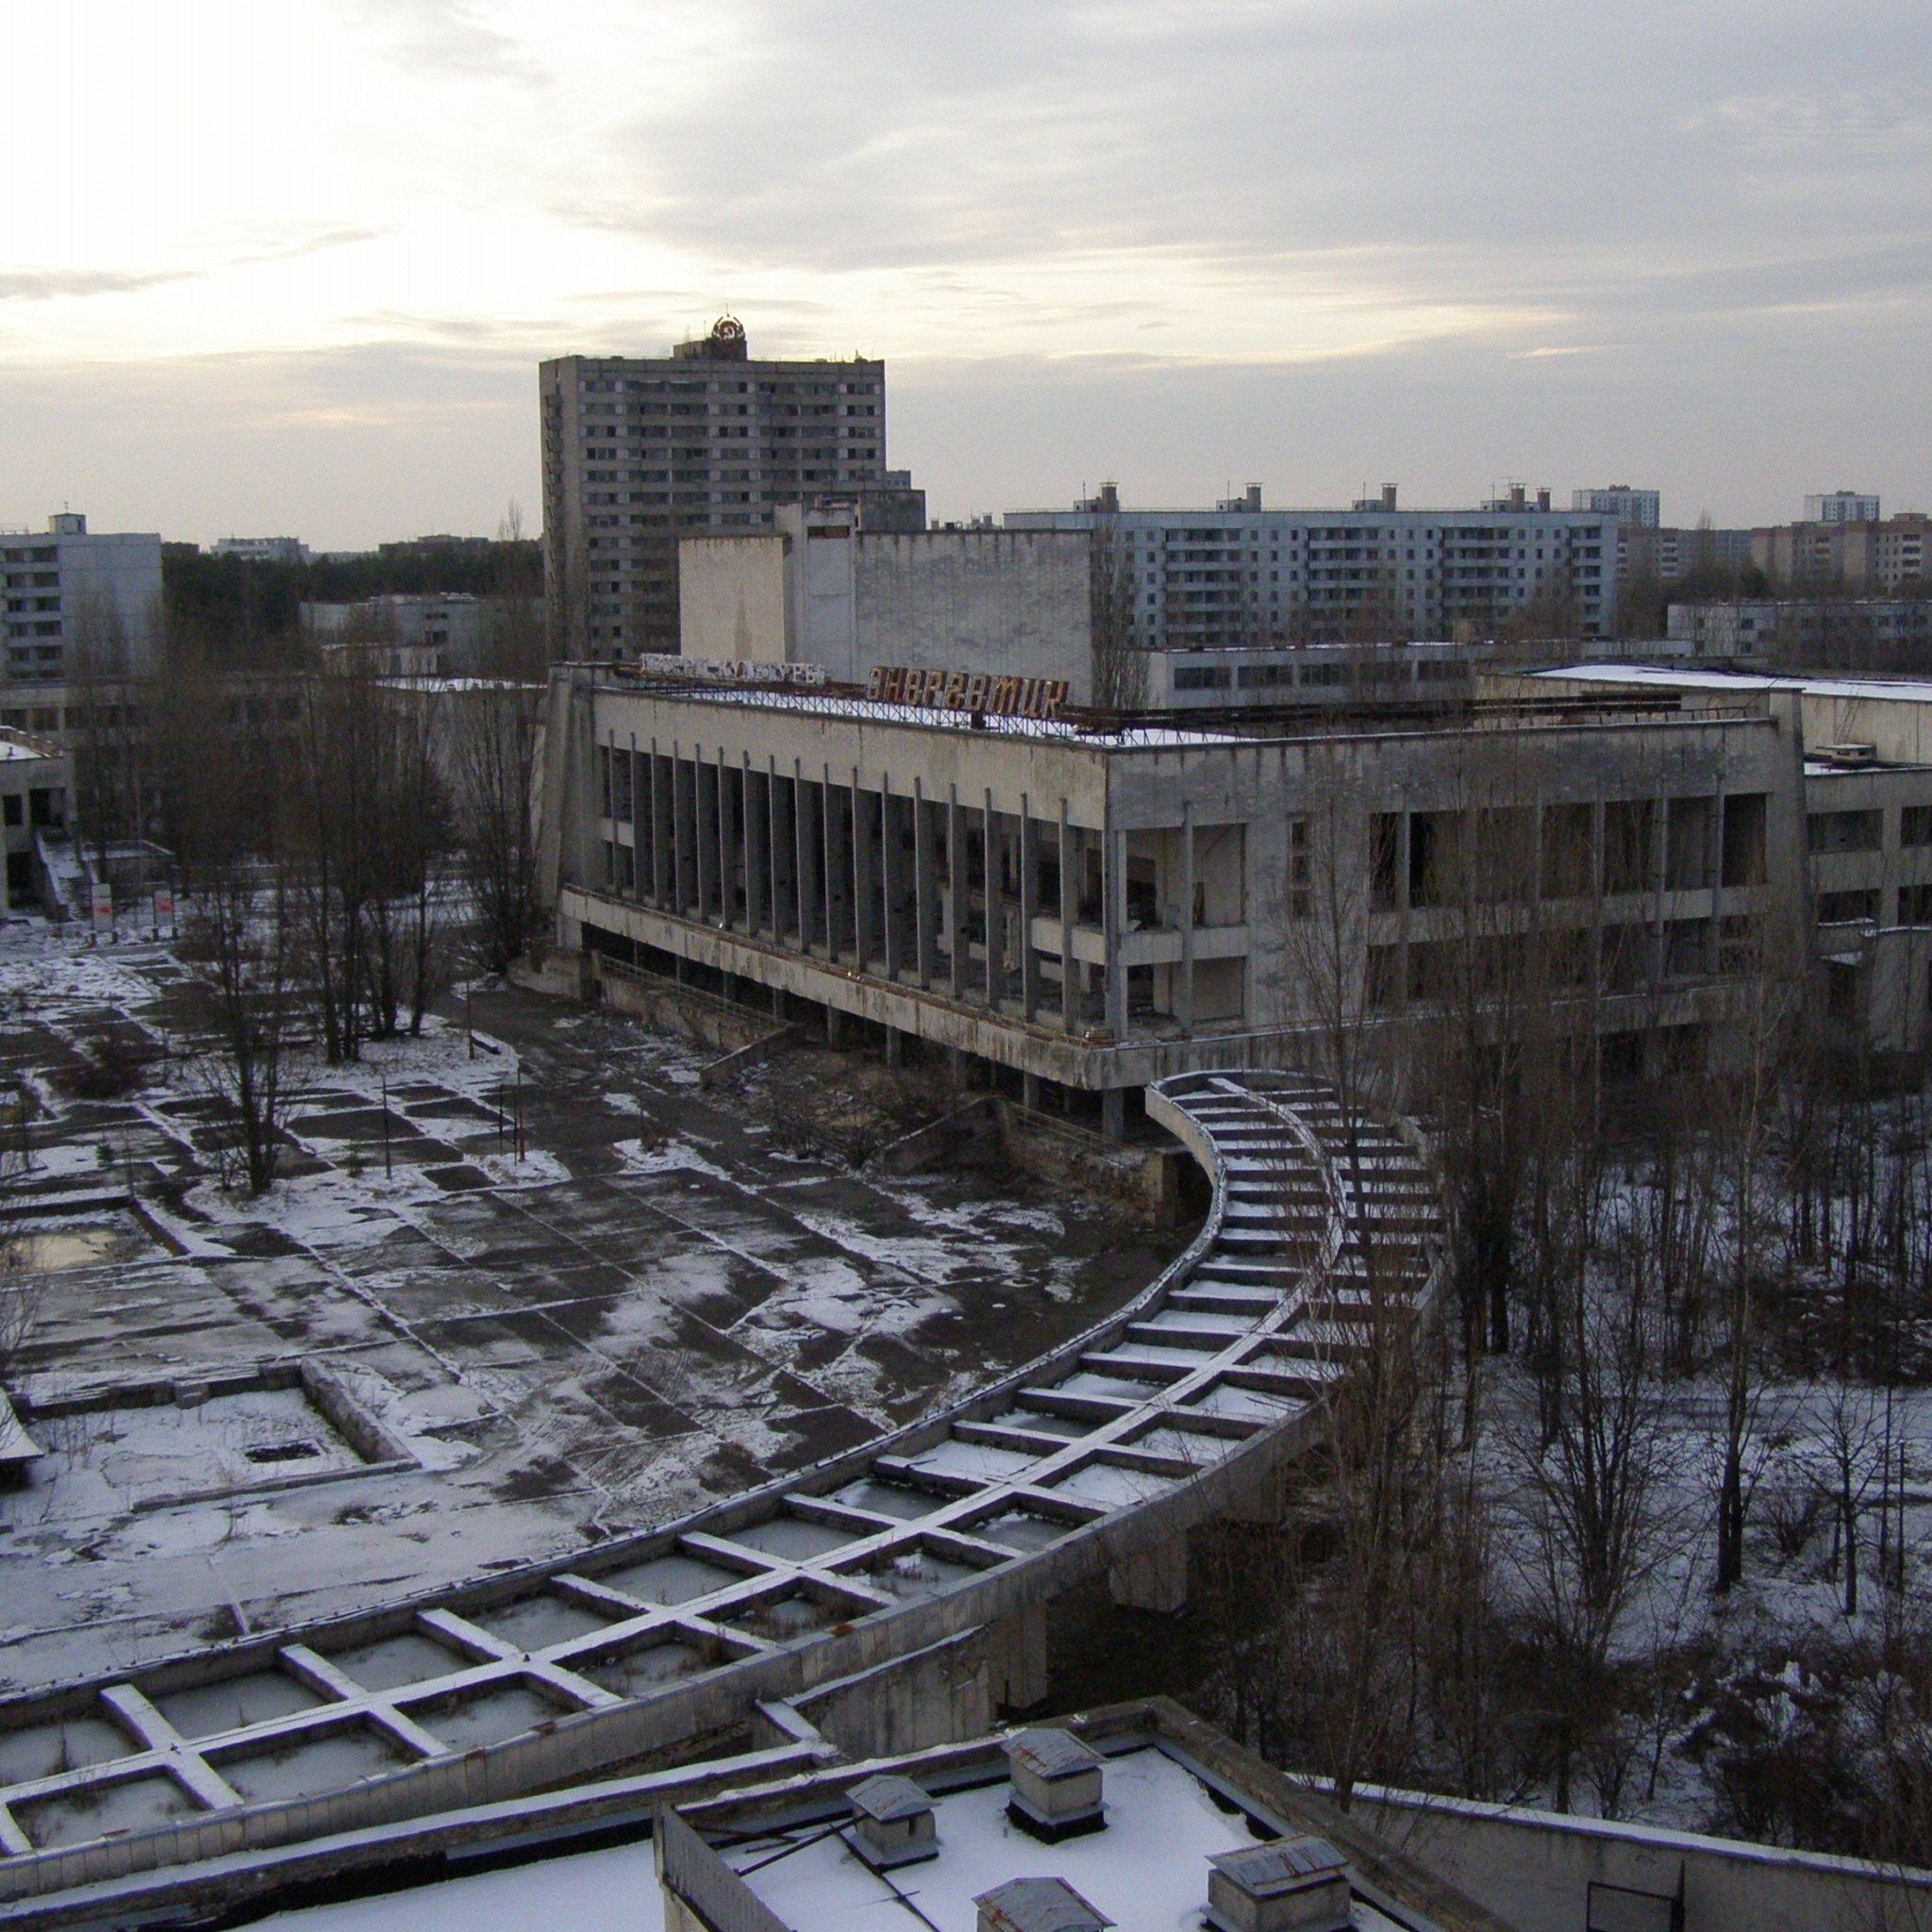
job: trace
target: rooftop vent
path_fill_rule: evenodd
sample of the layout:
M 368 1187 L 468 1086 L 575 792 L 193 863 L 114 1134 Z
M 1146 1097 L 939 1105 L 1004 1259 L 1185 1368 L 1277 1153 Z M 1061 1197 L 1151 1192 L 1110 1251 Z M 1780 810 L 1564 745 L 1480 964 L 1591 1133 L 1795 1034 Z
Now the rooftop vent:
M 1345 1861 L 1326 1840 L 1307 1836 L 1281 1840 L 1211 1857 L 1206 1924 L 1221 1932 L 1341 1932 L 1351 1924 L 1351 1901 Z
M 866 1779 L 849 1791 L 856 1830 L 853 1849 L 874 1870 L 883 1870 L 936 1857 L 939 1850 L 933 1802 L 920 1786 L 902 1776 L 880 1774 Z
M 1848 741 L 1818 745 L 1811 748 L 1813 757 L 1823 760 L 1843 764 L 1868 764 L 1876 762 L 1876 745 L 1870 742 Z
M 1065 1880 L 1056 1877 L 1016 1878 L 974 1899 L 978 1908 L 977 1932 L 1103 1932 L 1116 1924 L 1096 1909 Z
M 1018 1733 L 1007 1744 L 1011 1790 L 1007 1814 L 1013 1824 L 1048 1844 L 1105 1828 L 1102 1759 L 1083 1742 L 1059 1728 L 1037 1727 Z

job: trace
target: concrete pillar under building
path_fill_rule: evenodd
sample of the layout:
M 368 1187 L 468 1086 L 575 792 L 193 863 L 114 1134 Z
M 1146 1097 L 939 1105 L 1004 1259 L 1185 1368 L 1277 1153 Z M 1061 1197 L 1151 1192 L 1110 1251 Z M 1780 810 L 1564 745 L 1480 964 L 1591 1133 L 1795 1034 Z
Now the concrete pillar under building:
M 934 860 L 933 813 L 924 794 L 923 780 L 915 776 L 912 802 L 914 843 L 913 884 L 915 936 L 913 967 L 918 985 L 929 990 L 935 977 L 939 918 Z
M 1177 970 L 1180 978 L 1174 1004 L 1176 1018 L 1183 1033 L 1191 1033 L 1194 1024 L 1195 870 L 1195 832 L 1191 801 L 1183 805 L 1181 833 L 1180 900 L 1178 911 L 1181 934 L 1181 958 Z
M 1108 1568 L 1108 1588 L 1112 1601 L 1121 1607 L 1168 1613 L 1175 1612 L 1185 1607 L 1188 1591 L 1188 1541 L 1184 1532 L 1164 1537 L 1148 1548 Z
M 1074 937 L 1077 922 L 1077 845 L 1075 833 L 1070 822 L 1068 803 L 1063 797 L 1059 805 L 1058 848 L 1061 968 L 1061 1015 L 1063 1030 L 1072 1035 L 1079 1026 L 1081 973 L 1074 956 Z
M 860 786 L 860 772 L 856 768 L 852 771 L 851 809 L 853 922 L 853 950 L 856 966 L 863 973 L 878 953 L 880 937 L 875 921 L 875 841 L 874 829 L 881 801 Z
M 1124 1091 L 1117 1088 L 1104 1090 L 1101 1098 L 1101 1112 L 1102 1131 L 1108 1138 L 1118 1141 L 1124 1139 L 1125 1122 Z
M 1005 908 L 1002 891 L 1003 835 L 991 789 L 986 790 L 982 818 L 984 924 L 986 962 L 984 990 L 987 1007 L 996 1013 L 1006 994 L 1005 949 Z
M 884 1050 L 886 1064 L 891 1068 L 896 1069 L 904 1065 L 904 1049 L 906 1037 L 900 1028 L 887 1025 L 885 1029 Z
M 1125 908 L 1125 834 L 1110 830 L 1104 835 L 1103 877 L 1105 953 L 1104 995 L 1107 1029 L 1117 1041 L 1125 1038 L 1127 1030 L 1127 974 L 1121 958 Z
M 1038 846 L 1028 796 L 1022 794 L 1018 854 L 1020 869 L 1018 924 L 1020 960 L 1020 993 L 1024 1016 L 1031 1024 L 1039 1005 L 1040 982 L 1037 955 L 1033 943 L 1033 924 L 1038 912 Z
M 1041 1107 L 1041 1078 L 1036 1074 L 1028 1072 L 1022 1074 L 1022 1105 L 1030 1110 L 1039 1111 Z
M 954 999 L 963 998 L 967 970 L 967 949 L 965 934 L 966 892 L 966 845 L 965 812 L 958 801 L 957 786 L 950 788 L 947 816 L 948 881 L 946 890 L 948 932 L 950 947 L 949 974 L 950 991 Z

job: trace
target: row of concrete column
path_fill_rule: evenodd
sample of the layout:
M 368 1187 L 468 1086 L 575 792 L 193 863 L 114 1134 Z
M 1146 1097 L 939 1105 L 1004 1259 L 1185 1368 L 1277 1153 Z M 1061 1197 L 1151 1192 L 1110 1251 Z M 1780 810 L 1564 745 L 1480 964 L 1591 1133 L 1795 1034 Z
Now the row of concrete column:
M 611 845 L 608 886 L 675 916 L 769 940 L 782 946 L 1032 1019 L 1056 1019 L 1071 1033 L 1097 1020 L 1118 1038 L 1125 1032 L 1125 976 L 1119 956 L 1124 897 L 1124 840 L 1072 824 L 1064 799 L 1044 816 L 1023 795 L 1018 812 L 999 810 L 991 791 L 962 799 L 956 786 L 934 797 L 915 776 L 906 790 L 862 786 L 858 774 L 766 767 L 703 757 L 695 747 L 611 745 L 598 747 L 603 814 L 633 835 Z M 1066 936 L 1083 922 L 1105 934 L 1105 966 L 1090 970 L 1065 958 L 1072 946 L 1034 944 L 1034 922 L 1048 919 Z M 1004 884 L 1010 864 L 1017 889 Z

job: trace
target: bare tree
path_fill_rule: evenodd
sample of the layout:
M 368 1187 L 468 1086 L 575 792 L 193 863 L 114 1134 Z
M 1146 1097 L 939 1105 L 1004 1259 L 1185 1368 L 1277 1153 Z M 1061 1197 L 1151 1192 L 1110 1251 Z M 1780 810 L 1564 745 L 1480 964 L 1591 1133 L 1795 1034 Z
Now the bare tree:
M 541 690 L 507 687 L 466 694 L 453 724 L 453 775 L 462 867 L 469 887 L 483 958 L 490 971 L 502 972 L 525 951 L 541 927 L 541 910 L 538 893 L 532 799 Z
M 1607 1193 L 1589 1217 L 1596 1239 L 1582 1250 L 1560 1307 L 1571 1343 L 1562 1356 L 1563 1396 L 1548 1431 L 1524 1421 L 1505 1432 L 1516 1482 L 1516 1564 L 1549 1661 L 1548 1704 L 1557 1809 L 1569 1810 L 1576 1752 L 1615 1715 L 1609 1657 L 1638 1591 L 1683 1539 L 1665 1502 L 1665 1484 L 1678 1456 L 1659 1375 L 1667 1330 L 1647 1267 L 1613 1239 Z M 1590 1262 L 1607 1249 L 1615 1258 L 1608 1268 Z
M 236 861 L 205 877 L 184 926 L 180 954 L 201 990 L 203 1014 L 216 1043 L 216 1052 L 200 1064 L 205 1086 L 219 1102 L 235 1136 L 241 1172 L 251 1193 L 259 1194 L 272 1186 L 279 1163 L 284 1111 L 283 1065 L 298 991 L 291 950 L 294 920 L 279 874 L 266 876 L 248 861 Z
M 1146 656 L 1135 641 L 1132 619 L 1134 582 L 1117 516 L 1104 511 L 1095 516 L 1091 541 L 1090 586 L 1092 703 L 1105 708 L 1132 709 L 1145 705 L 1147 686 Z

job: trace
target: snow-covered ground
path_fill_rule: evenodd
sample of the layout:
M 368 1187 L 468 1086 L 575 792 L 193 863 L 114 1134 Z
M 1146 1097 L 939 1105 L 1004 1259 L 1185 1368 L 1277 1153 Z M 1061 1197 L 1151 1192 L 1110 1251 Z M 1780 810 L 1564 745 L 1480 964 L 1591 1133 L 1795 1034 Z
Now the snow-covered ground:
M 858 1442 L 1047 1347 L 1149 1279 L 1169 1251 L 1074 1203 L 988 1193 L 979 1179 L 875 1182 L 780 1150 L 743 1101 L 696 1089 L 703 1052 L 613 1017 L 488 988 L 475 992 L 474 1051 L 457 1001 L 416 1040 L 370 1042 L 350 1066 L 302 1052 L 289 1063 L 283 1177 L 255 1199 L 224 1179 L 217 1108 L 192 1063 L 199 1042 L 180 965 L 159 945 L 84 946 L 67 933 L 16 924 L 0 929 L 0 1064 L 27 1102 L 30 1167 L 0 1158 L 0 1181 L 34 1190 L 46 1216 L 15 1226 L 62 1237 L 36 1285 L 39 1322 L 11 1381 L 31 1400 L 98 1391 L 109 1418 L 130 1406 L 113 1393 L 308 1358 L 325 1366 L 420 1466 L 403 1474 L 315 1471 L 327 1479 L 265 1492 L 225 1452 L 208 1457 L 208 1482 L 183 1487 L 176 1450 L 194 1440 L 192 1409 L 156 1408 L 134 1436 L 100 1417 L 52 1430 L 47 1461 L 0 1525 L 0 1686 L 125 1665 L 209 1638 L 333 1612 L 573 1550 L 617 1528 L 650 1524 Z M 109 1035 L 146 1057 L 128 1091 L 104 1100 L 76 1079 Z M 228 1494 L 171 1505 L 194 1488 Z

